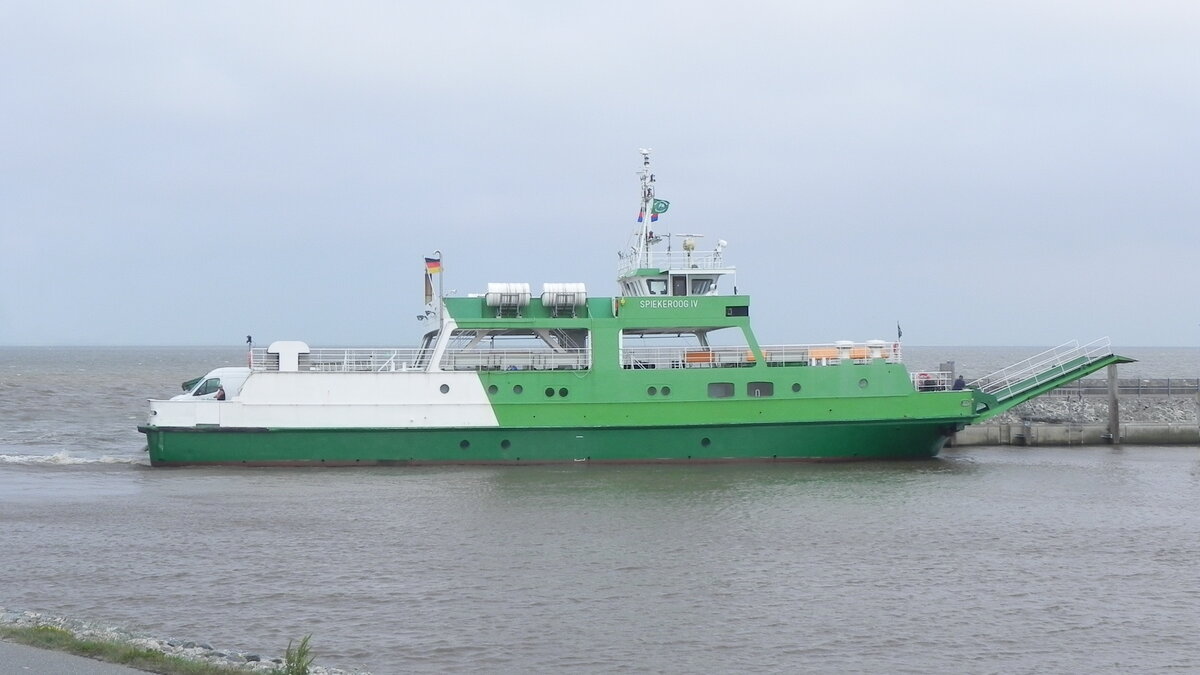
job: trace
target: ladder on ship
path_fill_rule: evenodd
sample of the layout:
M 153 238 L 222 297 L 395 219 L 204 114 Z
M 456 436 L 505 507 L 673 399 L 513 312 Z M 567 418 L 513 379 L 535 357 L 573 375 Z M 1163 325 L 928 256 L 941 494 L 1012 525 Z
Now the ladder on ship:
M 1082 345 L 1073 340 L 968 383 L 968 387 L 976 391 L 976 423 L 998 415 L 1022 403 L 1061 386 L 1080 379 L 1110 365 L 1135 362 L 1133 359 L 1114 354 L 1108 337 Z

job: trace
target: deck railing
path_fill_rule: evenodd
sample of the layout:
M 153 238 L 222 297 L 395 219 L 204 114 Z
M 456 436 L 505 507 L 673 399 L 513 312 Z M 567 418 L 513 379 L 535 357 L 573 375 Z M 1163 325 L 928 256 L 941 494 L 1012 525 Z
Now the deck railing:
M 946 371 L 923 371 L 910 373 L 910 378 L 915 389 L 925 392 L 930 391 L 944 391 L 952 389 L 954 374 Z
M 626 369 L 710 368 L 727 367 L 747 367 L 755 365 L 754 355 L 748 346 L 723 346 L 707 348 L 664 347 L 634 347 L 621 349 L 621 366 Z
M 621 365 L 628 369 L 696 368 L 745 367 L 755 366 L 757 359 L 754 352 L 748 345 L 735 346 L 687 347 L 629 347 L 621 350 Z M 836 344 L 786 345 L 766 345 L 761 347 L 766 366 L 813 366 L 836 365 L 846 361 L 863 364 L 878 359 L 893 363 L 901 362 L 899 344 L 881 345 L 877 343 L 841 343 Z
M 630 256 L 621 259 L 618 264 L 618 276 L 627 276 L 640 269 L 668 269 L 672 270 L 687 269 L 711 270 L 718 269 L 732 269 L 724 261 L 721 251 L 705 251 L 658 253 L 649 256 L 649 260 L 635 256 Z
M 844 361 L 862 364 L 878 359 L 883 359 L 890 363 L 902 363 L 902 355 L 899 343 L 883 343 L 878 341 L 865 343 L 848 342 L 799 345 L 765 345 L 761 347 L 768 366 L 810 365 L 837 365 Z
M 590 352 L 586 349 L 566 349 L 559 351 L 547 349 L 507 350 L 489 349 L 466 349 L 464 350 L 449 350 L 444 353 L 440 365 L 443 370 L 538 370 L 586 370 L 590 368 Z
M 445 370 L 586 370 L 591 368 L 591 353 L 589 349 L 450 349 L 443 354 L 440 367 Z M 416 348 L 314 348 L 299 357 L 299 370 L 305 372 L 396 372 L 426 369 L 432 350 Z M 758 361 L 749 345 L 736 346 L 686 347 L 634 347 L 621 349 L 620 364 L 627 369 L 751 367 Z M 858 343 L 845 342 L 836 344 L 768 345 L 761 347 L 766 366 L 813 366 L 836 365 L 843 362 L 868 363 L 881 358 L 892 364 L 901 362 L 900 344 Z M 278 356 L 267 352 L 263 347 L 251 350 L 251 369 L 256 370 L 278 370 Z
M 1194 396 L 1200 393 L 1200 378 L 1152 378 L 1148 379 L 1128 378 L 1118 378 L 1117 383 L 1117 393 L 1122 396 Z M 1108 380 L 1101 378 L 1088 378 L 1065 384 L 1050 391 L 1045 395 L 1054 396 L 1107 396 L 1109 392 Z
M 424 369 L 431 351 L 418 348 L 313 348 L 308 353 L 299 355 L 299 370 L 305 372 L 392 372 Z M 250 366 L 252 370 L 279 370 L 278 355 L 270 353 L 264 348 L 251 349 Z

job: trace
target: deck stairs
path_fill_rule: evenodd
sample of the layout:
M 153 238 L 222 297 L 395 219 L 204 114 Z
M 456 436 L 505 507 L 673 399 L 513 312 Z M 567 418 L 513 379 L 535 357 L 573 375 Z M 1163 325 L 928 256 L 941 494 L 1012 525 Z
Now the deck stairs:
M 1073 340 L 968 383 L 968 388 L 975 390 L 976 400 L 976 423 L 989 419 L 1042 394 L 1086 376 L 1110 365 L 1122 363 L 1132 363 L 1133 359 L 1114 354 L 1108 337 L 1082 345 Z

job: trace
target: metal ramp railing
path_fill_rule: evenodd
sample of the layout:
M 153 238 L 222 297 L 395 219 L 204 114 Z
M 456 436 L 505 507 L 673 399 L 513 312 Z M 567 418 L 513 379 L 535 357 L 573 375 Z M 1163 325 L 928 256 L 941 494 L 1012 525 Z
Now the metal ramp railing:
M 1106 336 L 1082 346 L 1073 340 L 968 383 L 968 387 L 993 396 L 999 401 L 1010 399 L 1102 359 L 1113 356 L 1110 340 Z

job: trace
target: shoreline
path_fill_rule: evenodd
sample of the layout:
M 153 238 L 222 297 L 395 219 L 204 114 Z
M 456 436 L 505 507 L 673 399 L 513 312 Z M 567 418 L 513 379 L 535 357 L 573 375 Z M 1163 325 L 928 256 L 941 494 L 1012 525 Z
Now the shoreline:
M 280 672 L 285 664 L 284 657 L 270 657 L 245 650 L 217 648 L 206 642 L 168 638 L 158 638 L 117 627 L 33 611 L 17 610 L 0 605 L 0 628 L 28 629 L 47 627 L 64 631 L 78 639 L 153 651 L 166 656 L 221 668 L 229 672 L 262 673 Z M 308 669 L 309 675 L 370 675 L 369 671 L 333 668 L 313 664 Z

